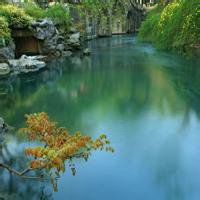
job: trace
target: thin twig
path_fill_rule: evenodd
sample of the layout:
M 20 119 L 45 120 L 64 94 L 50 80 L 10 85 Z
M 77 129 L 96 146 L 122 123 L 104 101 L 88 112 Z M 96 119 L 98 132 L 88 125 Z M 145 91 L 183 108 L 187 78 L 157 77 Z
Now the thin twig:
M 7 170 L 11 173 L 21 177 L 23 178 L 30 179 L 41 179 L 44 177 L 40 176 L 26 176 L 25 174 L 29 172 L 35 170 L 32 168 L 28 168 L 24 170 L 21 172 L 18 171 L 8 165 L 4 163 L 0 163 L 0 168 L 3 168 Z

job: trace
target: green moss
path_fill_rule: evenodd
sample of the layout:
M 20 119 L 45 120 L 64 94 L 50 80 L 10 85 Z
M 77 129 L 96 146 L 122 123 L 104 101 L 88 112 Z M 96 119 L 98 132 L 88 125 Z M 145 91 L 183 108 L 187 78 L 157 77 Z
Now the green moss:
M 175 49 L 183 52 L 186 48 L 193 47 L 200 44 L 200 0 L 189 0 L 191 1 L 183 0 L 175 0 L 164 8 L 157 10 L 151 11 L 147 18 L 142 25 L 139 32 L 139 38 L 144 41 L 150 41 L 155 42 L 158 48 L 169 49 Z

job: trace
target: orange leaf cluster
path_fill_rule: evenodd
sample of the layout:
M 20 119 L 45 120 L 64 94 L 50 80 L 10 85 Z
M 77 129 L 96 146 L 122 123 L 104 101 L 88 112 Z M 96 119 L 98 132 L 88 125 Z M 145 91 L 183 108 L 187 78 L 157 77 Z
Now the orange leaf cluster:
M 101 150 L 105 149 L 107 151 L 114 152 L 113 148 L 110 146 L 110 142 L 104 134 L 100 136 L 100 137 L 93 141 L 90 136 L 83 135 L 79 132 L 75 133 L 74 135 L 70 135 L 66 129 L 61 127 L 58 127 L 56 123 L 50 120 L 47 114 L 43 112 L 42 113 L 26 115 L 26 119 L 27 127 L 19 130 L 28 135 L 29 140 L 38 142 L 42 144 L 41 146 L 26 148 L 25 153 L 28 156 L 32 158 L 29 164 L 30 167 L 34 169 L 43 168 L 48 170 L 55 169 L 57 170 L 57 173 L 65 171 L 65 161 L 69 160 L 70 162 L 74 158 L 83 158 L 87 160 L 89 156 L 91 151 L 99 149 Z M 71 167 L 72 174 L 75 174 L 75 168 Z

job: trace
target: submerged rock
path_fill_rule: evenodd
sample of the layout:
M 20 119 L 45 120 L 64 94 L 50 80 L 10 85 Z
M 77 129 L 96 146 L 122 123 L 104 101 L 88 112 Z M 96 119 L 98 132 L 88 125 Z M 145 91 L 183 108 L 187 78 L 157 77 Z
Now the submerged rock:
M 20 73 L 25 73 L 34 72 L 38 71 L 46 66 L 46 63 L 42 61 L 40 61 L 39 62 L 38 57 L 30 56 L 31 57 L 24 55 L 19 59 L 16 59 L 8 60 L 8 62 L 10 66 L 14 72 L 15 73 L 19 74 Z
M 9 65 L 6 63 L 0 63 L 0 76 L 3 75 L 8 75 L 10 72 L 11 71 Z

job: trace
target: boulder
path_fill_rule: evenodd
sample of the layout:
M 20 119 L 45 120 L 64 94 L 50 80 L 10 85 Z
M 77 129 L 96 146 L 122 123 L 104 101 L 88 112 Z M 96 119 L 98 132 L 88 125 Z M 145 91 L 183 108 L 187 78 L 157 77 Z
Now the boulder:
M 8 128 L 8 126 L 5 122 L 3 118 L 0 117 L 0 135 L 3 133 L 7 132 Z
M 78 32 L 79 33 L 75 33 L 71 35 L 68 41 L 68 43 L 80 43 L 80 33 Z
M 83 50 L 83 55 L 88 56 L 91 54 L 91 50 L 88 48 L 87 48 Z
M 58 34 L 58 31 L 52 20 L 48 19 L 43 19 L 32 23 L 32 26 L 34 30 L 34 35 L 37 39 L 44 40 L 48 38 L 52 38 L 55 34 Z
M 80 42 L 81 44 L 80 39 L 80 33 L 78 32 L 79 33 L 72 34 L 68 40 L 67 39 L 66 45 L 70 46 L 72 49 L 73 50 L 77 50 L 81 49 L 81 45 Z
M 10 72 L 11 71 L 9 65 L 6 63 L 0 63 L 0 76 L 3 75 L 8 75 Z
M 64 51 L 65 46 L 63 45 L 65 44 L 58 44 L 56 48 L 58 50 L 62 52 L 63 51 Z
M 34 57 L 23 55 L 20 59 L 16 59 L 8 60 L 8 62 L 10 66 L 13 70 L 14 72 L 18 74 L 19 73 L 25 73 L 34 72 L 38 71 L 46 66 L 46 63 L 42 61 L 40 61 L 36 58 L 38 57 Z
M 67 50 L 65 47 L 64 37 L 60 35 L 55 25 L 52 20 L 48 19 L 41 19 L 43 20 L 39 20 L 31 24 L 34 30 L 34 37 L 35 37 L 40 40 L 43 40 L 43 43 L 41 47 L 41 53 L 43 54 L 56 56 L 60 56 L 62 53 L 62 51 Z
M 5 134 L 10 132 L 14 129 L 13 128 L 9 126 L 5 123 L 4 119 L 0 117 L 0 145 L 2 145 L 5 141 Z
M 57 50 L 58 51 L 54 51 L 53 55 L 57 57 L 60 57 L 61 56 L 61 52 Z
M 78 32 L 76 28 L 75 27 L 71 27 L 69 31 L 70 34 L 73 34 Z
M 0 62 L 3 62 L 8 60 L 9 59 L 14 59 L 15 57 L 15 45 L 13 41 L 10 41 L 10 42 L 7 46 L 0 48 Z
M 0 132 L 3 130 L 5 122 L 4 124 L 4 122 L 3 118 L 0 117 Z
M 63 51 L 62 54 L 62 56 L 67 57 L 71 56 L 72 54 L 72 52 L 70 51 Z

